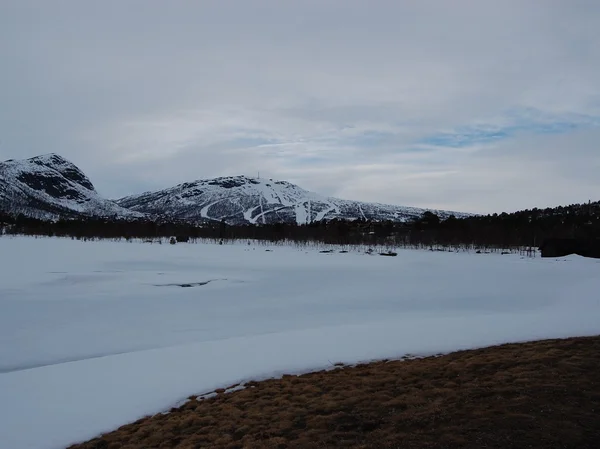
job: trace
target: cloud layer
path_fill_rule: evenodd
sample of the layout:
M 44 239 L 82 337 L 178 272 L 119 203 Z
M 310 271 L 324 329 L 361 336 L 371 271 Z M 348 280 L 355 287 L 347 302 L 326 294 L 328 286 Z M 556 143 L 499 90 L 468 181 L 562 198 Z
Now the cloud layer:
M 0 4 L 0 158 L 7 159 L 58 151 L 88 172 L 101 192 L 112 198 L 199 178 L 237 174 L 255 174 L 288 180 L 320 193 L 361 200 L 479 212 L 489 212 L 600 199 L 600 45 L 600 3 L 593 1 L 372 1 L 234 1 L 212 2 L 140 0 L 95 2 L 14 0 Z

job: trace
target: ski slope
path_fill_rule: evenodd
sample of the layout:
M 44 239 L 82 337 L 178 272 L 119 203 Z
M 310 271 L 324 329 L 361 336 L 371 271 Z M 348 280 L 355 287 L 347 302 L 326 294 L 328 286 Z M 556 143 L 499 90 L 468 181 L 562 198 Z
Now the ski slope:
M 600 334 L 600 261 L 571 256 L 555 260 L 468 253 L 445 253 L 405 250 L 393 258 L 355 252 L 323 254 L 314 248 L 270 247 L 242 244 L 227 245 L 191 244 L 169 245 L 0 237 L 0 440 L 3 447 L 14 449 L 52 449 L 90 438 L 148 414 L 160 412 L 186 398 L 248 380 L 329 367 L 334 362 L 352 363 L 411 354 L 429 354 L 501 343 L 546 338 Z
M 301 224 L 307 224 L 316 221 L 338 219 L 351 220 L 360 219 L 382 221 L 387 220 L 403 222 L 420 217 L 427 209 L 360 202 L 322 196 L 285 181 L 241 176 L 230 176 L 184 183 L 168 189 L 125 197 L 116 202 L 122 206 L 131 210 L 151 214 L 164 214 L 175 218 L 191 220 L 224 221 L 230 224 L 258 224 L 282 222 Z M 444 218 L 454 215 L 458 217 L 471 215 L 457 212 L 429 210 Z

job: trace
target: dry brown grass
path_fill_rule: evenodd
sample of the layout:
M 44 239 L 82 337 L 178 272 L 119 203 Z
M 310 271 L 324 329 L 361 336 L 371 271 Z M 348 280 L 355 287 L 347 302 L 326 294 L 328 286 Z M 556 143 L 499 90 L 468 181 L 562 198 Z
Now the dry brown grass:
M 247 389 L 204 400 L 193 399 L 170 413 L 145 418 L 71 449 L 210 448 L 358 448 L 600 448 L 600 336 L 507 345 L 407 361 L 385 361 L 346 368 L 247 384 Z

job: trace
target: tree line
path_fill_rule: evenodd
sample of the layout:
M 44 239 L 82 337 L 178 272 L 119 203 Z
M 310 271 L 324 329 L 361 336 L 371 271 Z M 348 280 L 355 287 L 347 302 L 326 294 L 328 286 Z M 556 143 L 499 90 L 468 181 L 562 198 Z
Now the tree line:
M 52 221 L 0 212 L 0 233 L 7 235 L 25 235 L 70 237 L 81 239 L 143 239 L 148 240 L 175 237 L 180 241 L 207 239 L 223 241 L 241 239 L 246 240 L 306 242 L 346 245 L 361 245 L 433 247 L 464 247 L 482 249 L 508 249 L 537 248 L 548 238 L 596 239 L 600 237 L 600 201 L 553 208 L 524 210 L 519 212 L 477 216 L 441 218 L 433 213 L 425 212 L 422 216 L 407 222 L 352 220 L 337 220 L 321 221 L 308 224 L 281 223 L 250 225 L 228 225 L 224 222 L 193 223 L 165 218 L 132 220 L 104 218 L 59 219 Z

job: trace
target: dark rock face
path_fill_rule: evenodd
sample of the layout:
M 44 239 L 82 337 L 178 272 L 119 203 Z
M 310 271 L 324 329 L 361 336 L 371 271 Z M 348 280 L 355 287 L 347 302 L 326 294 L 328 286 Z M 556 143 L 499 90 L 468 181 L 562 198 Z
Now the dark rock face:
M 216 179 L 209 182 L 208 181 L 208 185 L 218 186 L 223 188 L 226 189 L 230 189 L 243 186 L 245 183 L 243 180 L 239 179 Z
M 67 179 L 72 181 L 86 188 L 91 191 L 95 191 L 94 187 L 90 180 L 80 171 L 76 169 L 68 168 L 62 171 L 63 176 Z
M 45 176 L 31 173 L 22 173 L 17 176 L 17 179 L 26 185 L 35 190 L 44 192 L 54 198 L 62 198 L 72 200 L 83 200 L 81 193 L 70 185 L 65 179 L 59 176 L 43 175 Z
M 49 168 L 58 172 L 67 180 L 71 181 L 91 191 L 96 191 L 92 183 L 82 171 L 72 163 L 61 156 L 54 154 L 45 156 L 40 156 L 30 159 L 29 161 L 37 165 Z

